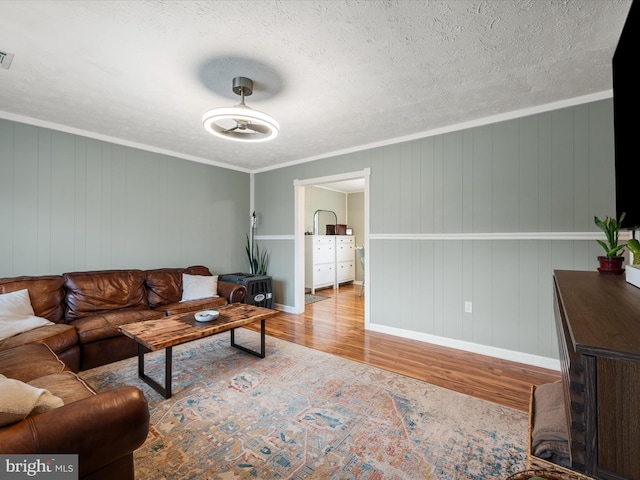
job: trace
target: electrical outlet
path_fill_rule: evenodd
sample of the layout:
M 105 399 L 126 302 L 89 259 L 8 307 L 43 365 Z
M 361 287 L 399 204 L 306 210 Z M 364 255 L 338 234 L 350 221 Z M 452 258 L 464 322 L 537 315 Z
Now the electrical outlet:
M 472 313 L 472 302 L 468 301 L 465 301 L 464 308 L 465 313 Z

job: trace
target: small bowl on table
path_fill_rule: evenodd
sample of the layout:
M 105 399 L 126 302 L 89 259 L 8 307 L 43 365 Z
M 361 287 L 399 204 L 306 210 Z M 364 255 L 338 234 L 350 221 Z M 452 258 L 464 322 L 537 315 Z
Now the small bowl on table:
M 194 314 L 194 316 L 197 322 L 205 323 L 216 319 L 219 317 L 219 312 L 216 310 L 204 310 L 206 311 L 201 311 Z

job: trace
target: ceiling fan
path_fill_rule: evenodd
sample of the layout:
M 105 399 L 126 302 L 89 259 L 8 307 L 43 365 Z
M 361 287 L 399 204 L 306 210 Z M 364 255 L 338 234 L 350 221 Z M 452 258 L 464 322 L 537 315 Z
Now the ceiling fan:
M 206 130 L 216 136 L 230 140 L 248 142 L 259 142 L 271 140 L 279 134 L 279 124 L 274 118 L 267 114 L 253 109 L 245 104 L 245 97 L 253 94 L 253 81 L 245 77 L 234 77 L 232 84 L 233 92 L 241 97 L 240 104 L 230 107 L 215 108 L 205 113 L 203 117 L 203 124 Z

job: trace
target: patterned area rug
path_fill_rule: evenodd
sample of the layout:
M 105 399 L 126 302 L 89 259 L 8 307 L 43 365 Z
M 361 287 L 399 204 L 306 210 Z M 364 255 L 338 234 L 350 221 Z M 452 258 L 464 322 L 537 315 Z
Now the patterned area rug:
M 527 420 L 525 413 L 342 358 L 269 337 L 266 358 L 260 359 L 229 347 L 229 334 L 220 334 L 173 348 L 173 398 L 165 399 L 137 378 L 137 359 L 133 358 L 84 372 L 80 375 L 99 391 L 125 384 L 135 385 L 143 390 L 150 404 L 151 428 L 147 441 L 135 454 L 136 479 L 412 479 L 502 479 L 525 467 Z M 153 352 L 146 357 L 147 373 L 161 381 L 164 377 L 164 352 Z M 241 329 L 236 331 L 236 342 L 256 349 L 259 339 L 256 333 Z
M 311 304 L 320 301 L 325 300 L 332 297 L 315 295 L 311 294 L 305 294 L 305 304 Z

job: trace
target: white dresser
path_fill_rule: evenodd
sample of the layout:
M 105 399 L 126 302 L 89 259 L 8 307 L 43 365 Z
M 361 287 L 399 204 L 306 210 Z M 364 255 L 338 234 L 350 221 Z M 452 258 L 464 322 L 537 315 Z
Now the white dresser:
M 310 289 L 312 294 L 315 294 L 315 289 L 329 286 L 336 288 L 342 283 L 355 280 L 355 236 L 315 235 L 306 235 L 305 240 L 305 288 Z
M 355 280 L 355 236 L 340 236 L 336 236 L 336 268 L 337 284 L 353 281 Z
M 305 288 L 310 289 L 312 294 L 316 294 L 314 289 L 329 286 L 335 287 L 336 276 L 335 259 L 336 237 L 329 235 L 309 235 L 305 237 Z

